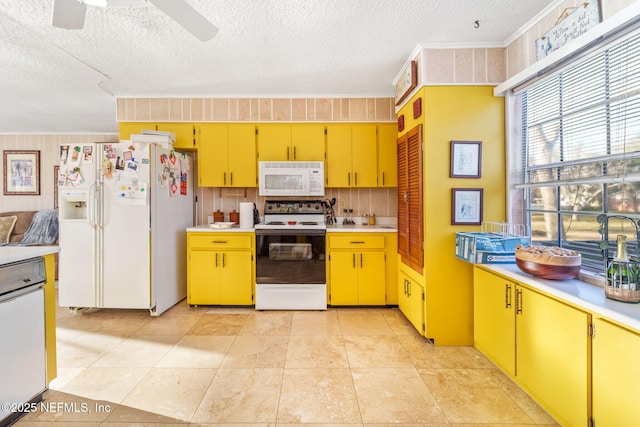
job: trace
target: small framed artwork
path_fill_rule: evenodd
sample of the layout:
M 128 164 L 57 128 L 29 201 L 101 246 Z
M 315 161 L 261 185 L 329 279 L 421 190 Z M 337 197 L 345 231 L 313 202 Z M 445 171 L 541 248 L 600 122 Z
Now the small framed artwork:
M 403 68 L 395 86 L 395 95 L 396 105 L 398 105 L 416 88 L 417 84 L 417 61 L 414 60 L 409 63 Z
M 483 189 L 479 188 L 452 188 L 452 204 L 451 225 L 479 225 L 482 223 L 483 211 Z
M 3 150 L 4 172 L 4 195 L 40 195 L 40 151 Z
M 481 178 L 481 149 L 482 145 L 481 141 L 451 141 L 451 149 L 450 178 Z

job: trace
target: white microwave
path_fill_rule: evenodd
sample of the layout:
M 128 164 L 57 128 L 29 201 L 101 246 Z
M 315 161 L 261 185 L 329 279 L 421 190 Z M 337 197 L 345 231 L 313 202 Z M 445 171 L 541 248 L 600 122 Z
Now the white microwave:
M 264 196 L 324 196 L 324 163 L 311 161 L 261 161 L 259 164 L 259 195 Z

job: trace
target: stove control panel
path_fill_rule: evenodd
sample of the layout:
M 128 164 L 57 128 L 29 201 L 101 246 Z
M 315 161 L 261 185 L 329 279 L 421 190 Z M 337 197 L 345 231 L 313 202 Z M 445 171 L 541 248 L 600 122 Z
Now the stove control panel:
M 267 200 L 265 203 L 265 207 L 264 212 L 267 214 L 321 214 L 323 211 L 322 202 L 317 200 L 283 200 L 279 201 L 271 200 Z

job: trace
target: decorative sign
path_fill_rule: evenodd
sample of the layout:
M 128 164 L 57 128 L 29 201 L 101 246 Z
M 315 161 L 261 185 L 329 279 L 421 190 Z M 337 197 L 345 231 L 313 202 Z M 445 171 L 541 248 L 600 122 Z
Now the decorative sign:
M 601 21 L 600 5 L 598 0 L 589 0 L 578 6 L 570 13 L 561 15 L 558 23 L 535 42 L 536 48 L 536 59 L 539 60 L 545 57 L 591 29 Z
M 411 61 L 402 71 L 400 76 L 396 84 L 395 93 L 396 105 L 399 105 L 413 90 L 417 85 L 417 61 Z

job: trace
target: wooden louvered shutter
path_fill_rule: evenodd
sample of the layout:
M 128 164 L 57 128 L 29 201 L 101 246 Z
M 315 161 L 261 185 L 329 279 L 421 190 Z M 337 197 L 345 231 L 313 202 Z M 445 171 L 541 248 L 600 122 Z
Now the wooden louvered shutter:
M 403 262 L 422 275 L 424 262 L 423 224 L 422 147 L 422 126 L 418 125 L 398 140 L 398 251 Z

